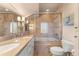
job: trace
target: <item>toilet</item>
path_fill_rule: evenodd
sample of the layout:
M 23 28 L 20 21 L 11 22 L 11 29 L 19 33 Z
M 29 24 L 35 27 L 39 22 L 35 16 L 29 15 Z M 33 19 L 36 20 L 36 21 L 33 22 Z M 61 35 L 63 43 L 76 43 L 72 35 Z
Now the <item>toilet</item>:
M 64 49 L 60 47 L 52 47 L 51 46 L 50 51 L 53 55 L 54 56 L 60 56 L 64 55 Z
M 62 47 L 63 48 L 59 47 L 54 46 L 56 47 L 50 47 L 50 52 L 51 52 L 53 56 L 64 56 L 65 51 L 66 52 L 68 52 L 72 51 L 73 47 L 73 44 L 70 42 L 66 40 L 62 40 Z

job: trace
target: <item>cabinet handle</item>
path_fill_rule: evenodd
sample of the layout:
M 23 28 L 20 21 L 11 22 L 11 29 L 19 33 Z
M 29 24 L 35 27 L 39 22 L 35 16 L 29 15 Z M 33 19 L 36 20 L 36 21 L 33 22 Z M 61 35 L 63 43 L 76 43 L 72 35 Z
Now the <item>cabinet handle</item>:
M 79 27 L 74 27 L 76 29 Z
M 76 38 L 79 36 L 74 36 Z

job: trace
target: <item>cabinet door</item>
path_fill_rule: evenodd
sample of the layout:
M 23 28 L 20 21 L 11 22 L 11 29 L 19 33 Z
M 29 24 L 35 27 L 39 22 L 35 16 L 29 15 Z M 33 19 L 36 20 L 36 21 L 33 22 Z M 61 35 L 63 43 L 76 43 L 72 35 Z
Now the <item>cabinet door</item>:
M 29 44 L 29 48 L 28 53 L 29 56 L 33 56 L 34 52 L 34 40 L 33 38 Z
M 28 47 L 25 47 L 21 52 L 19 55 L 20 56 L 27 56 L 28 54 Z
M 32 56 L 33 55 L 34 47 L 34 39 L 32 39 L 28 44 L 21 52 L 19 55 L 20 56 Z

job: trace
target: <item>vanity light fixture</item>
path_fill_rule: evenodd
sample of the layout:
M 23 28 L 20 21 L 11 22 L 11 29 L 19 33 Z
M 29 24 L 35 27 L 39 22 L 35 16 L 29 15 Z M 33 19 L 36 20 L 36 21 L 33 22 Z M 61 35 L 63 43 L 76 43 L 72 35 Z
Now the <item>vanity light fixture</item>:
M 25 16 L 24 18 L 23 16 L 21 21 L 25 21 Z
M 29 22 L 27 19 L 26 21 L 27 25 Z
M 21 21 L 21 17 L 19 15 L 17 18 L 17 21 Z

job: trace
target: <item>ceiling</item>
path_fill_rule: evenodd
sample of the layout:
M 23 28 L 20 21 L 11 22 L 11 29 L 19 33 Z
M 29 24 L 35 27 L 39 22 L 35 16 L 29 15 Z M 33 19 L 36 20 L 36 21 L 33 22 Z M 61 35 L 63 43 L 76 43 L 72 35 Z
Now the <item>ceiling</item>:
M 39 12 L 45 12 L 47 8 L 48 10 L 49 8 L 50 12 L 52 12 L 56 11 L 58 7 L 60 4 L 58 3 L 0 3 L 0 12 L 6 12 L 5 8 L 6 9 L 8 9 L 8 12 L 14 12 L 20 15 L 24 16 L 28 16 L 32 14 L 35 14 Z
M 62 3 L 40 3 L 39 6 L 39 11 L 42 12 L 46 12 L 47 9 L 49 9 L 49 12 L 55 12 L 61 4 Z
M 0 12 L 4 11 L 5 12 L 7 11 L 4 9 L 8 9 L 8 10 L 16 13 L 23 16 L 26 16 L 39 12 L 39 4 L 37 3 L 0 3 L 0 8 L 1 6 L 0 11 Z M 3 7 L 3 8 L 2 9 L 2 7 Z

